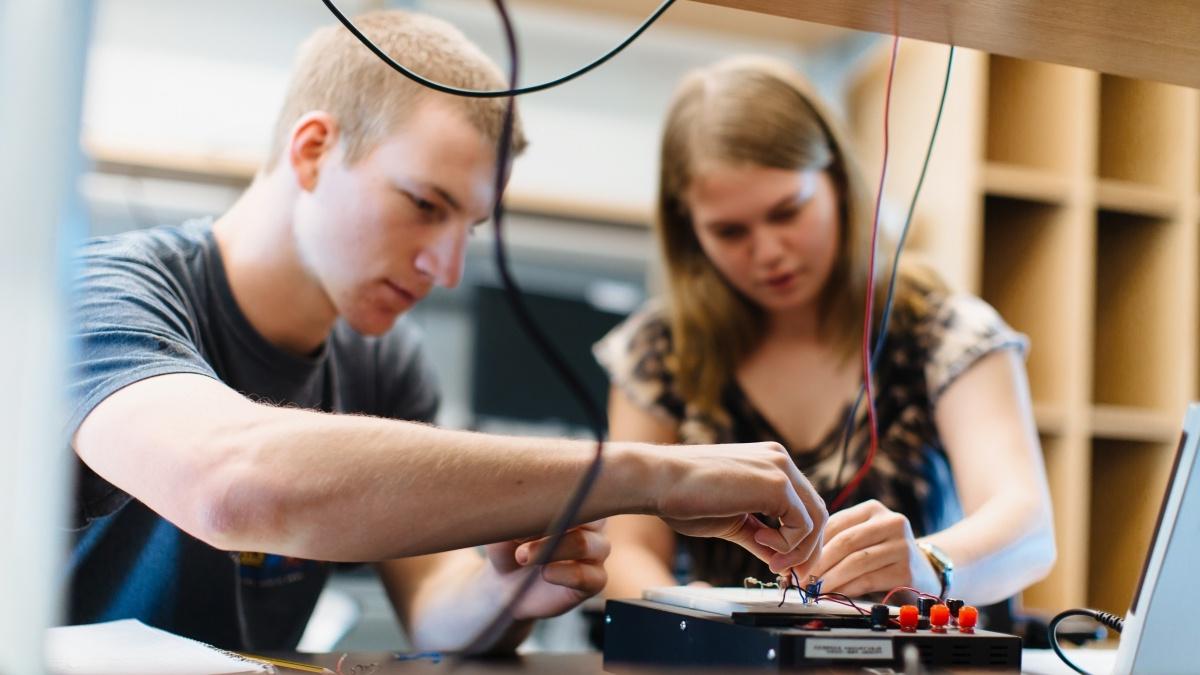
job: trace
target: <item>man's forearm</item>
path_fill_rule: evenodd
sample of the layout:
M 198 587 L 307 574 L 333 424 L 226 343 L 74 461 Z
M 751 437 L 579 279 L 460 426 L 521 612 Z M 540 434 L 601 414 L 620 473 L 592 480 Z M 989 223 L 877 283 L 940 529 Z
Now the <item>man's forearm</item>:
M 269 408 L 258 423 L 244 427 L 234 445 L 247 448 L 244 465 L 224 498 L 219 521 L 228 525 L 219 542 L 229 548 L 256 548 L 299 557 L 345 561 L 377 560 L 452 549 L 488 542 L 542 534 L 573 492 L 595 453 L 593 442 L 500 437 L 382 419 Z M 652 472 L 631 444 L 606 445 L 604 470 L 579 516 L 580 523 L 624 512 L 646 512 L 653 509 Z

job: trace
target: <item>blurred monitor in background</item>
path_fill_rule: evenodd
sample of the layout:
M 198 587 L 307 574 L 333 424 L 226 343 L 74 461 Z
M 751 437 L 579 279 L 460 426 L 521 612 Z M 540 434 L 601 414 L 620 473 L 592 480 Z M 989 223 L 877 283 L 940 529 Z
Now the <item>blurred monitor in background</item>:
M 482 430 L 590 436 L 590 422 L 582 406 L 523 330 L 502 287 L 490 280 L 481 280 L 472 293 L 473 338 L 471 400 L 475 427 Z M 645 288 L 639 279 L 615 275 L 610 271 L 523 266 L 516 270 L 526 306 L 571 368 L 582 380 L 605 424 L 609 380 L 592 355 L 591 346 L 644 301 Z

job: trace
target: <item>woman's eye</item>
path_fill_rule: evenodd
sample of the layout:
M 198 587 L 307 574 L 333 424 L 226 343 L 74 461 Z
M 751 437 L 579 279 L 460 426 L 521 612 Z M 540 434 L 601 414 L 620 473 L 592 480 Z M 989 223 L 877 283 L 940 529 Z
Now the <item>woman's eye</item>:
M 715 233 L 718 238 L 726 240 L 733 240 L 738 238 L 744 234 L 744 228 L 732 227 L 734 228 L 719 228 Z
M 768 218 L 769 221 L 775 223 L 788 223 L 795 219 L 799 212 L 799 208 L 789 208 L 771 213 Z

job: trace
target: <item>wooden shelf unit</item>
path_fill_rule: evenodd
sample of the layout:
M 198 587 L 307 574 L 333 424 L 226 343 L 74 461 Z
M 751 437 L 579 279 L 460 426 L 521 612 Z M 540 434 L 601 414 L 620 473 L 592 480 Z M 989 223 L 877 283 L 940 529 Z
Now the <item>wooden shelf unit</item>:
M 1032 342 L 1027 365 L 1055 511 L 1058 560 L 1050 576 L 1023 594 L 1026 606 L 1047 610 L 1089 605 L 1124 614 L 1146 550 L 1186 402 L 1200 398 L 1200 114 L 1200 92 L 1182 87 L 1101 74 L 1076 68 L 961 50 L 957 56 L 947 108 L 927 183 L 940 187 L 923 193 L 918 209 L 923 227 L 916 255 L 933 262 L 958 286 L 981 295 Z M 893 130 L 914 130 L 901 148 L 892 147 L 889 176 L 921 163 L 929 129 L 944 66 L 945 47 L 905 39 L 901 47 L 892 102 Z M 867 160 L 882 153 L 876 127 L 882 114 L 882 84 L 888 44 L 849 90 L 852 125 Z M 910 185 L 888 186 L 887 201 L 907 205 Z M 937 82 L 912 93 L 903 82 Z M 940 49 L 941 61 L 927 56 Z
M 1177 444 L 1175 440 L 1154 442 L 1096 439 L 1092 445 L 1092 488 L 1090 498 L 1089 574 L 1086 606 L 1122 615 L 1126 613 L 1151 539 Z

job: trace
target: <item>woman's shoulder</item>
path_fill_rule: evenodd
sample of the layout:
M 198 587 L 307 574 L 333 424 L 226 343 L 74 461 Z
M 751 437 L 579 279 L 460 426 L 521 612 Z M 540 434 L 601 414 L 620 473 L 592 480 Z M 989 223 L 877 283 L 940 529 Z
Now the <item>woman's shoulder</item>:
M 1028 337 L 1012 328 L 994 307 L 982 298 L 968 292 L 942 288 L 927 290 L 917 308 L 910 317 L 911 343 L 921 352 L 915 356 L 922 362 L 930 400 L 936 404 L 942 393 L 963 373 L 985 356 L 998 350 L 1012 350 L 1024 358 L 1029 348 Z
M 623 358 L 640 358 L 651 354 L 661 356 L 665 356 L 671 352 L 672 346 L 670 321 L 664 304 L 660 299 L 651 299 L 613 328 L 594 346 L 593 350 L 598 360 L 611 371 L 610 363 Z
M 671 367 L 672 359 L 671 327 L 668 314 L 663 303 L 657 300 L 652 300 L 615 327 L 593 347 L 594 356 L 601 366 L 606 370 L 612 385 L 620 389 L 637 405 L 669 421 L 679 421 L 684 415 L 684 403 L 676 391 L 674 374 Z

